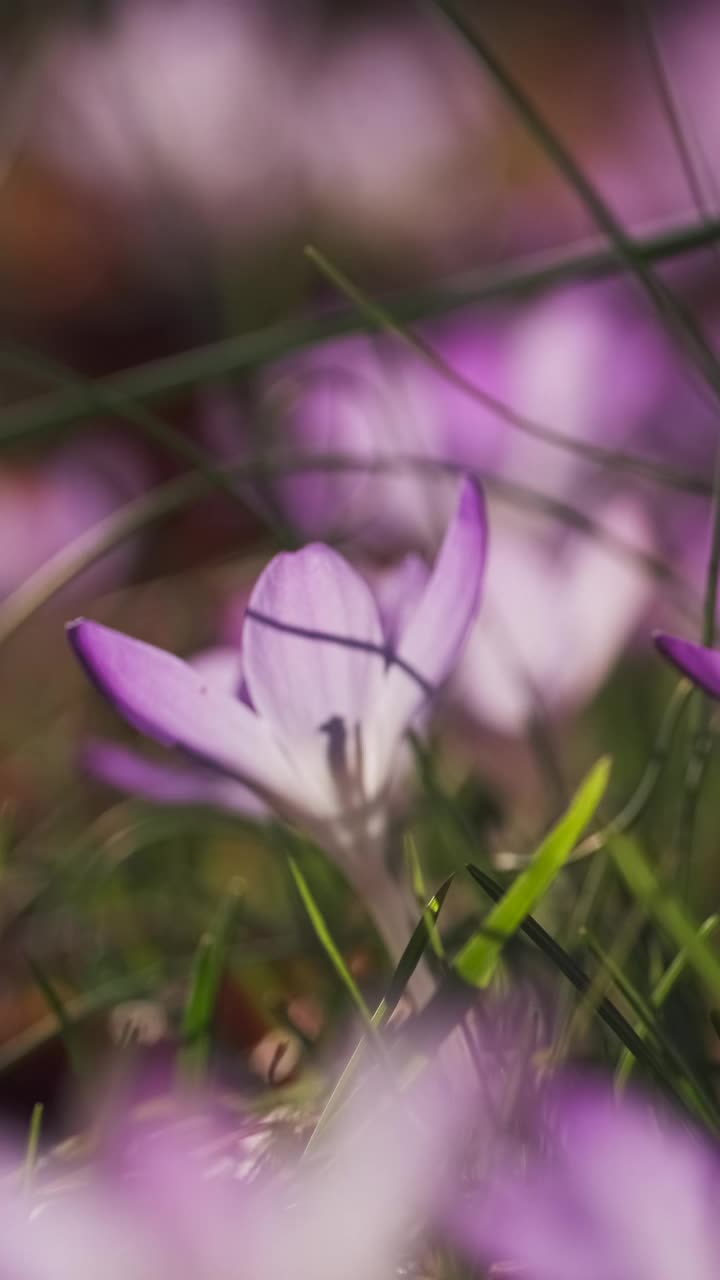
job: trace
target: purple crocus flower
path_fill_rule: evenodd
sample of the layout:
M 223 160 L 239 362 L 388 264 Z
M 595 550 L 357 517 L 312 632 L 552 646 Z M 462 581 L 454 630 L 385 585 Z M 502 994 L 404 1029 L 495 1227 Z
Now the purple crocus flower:
M 720 651 L 684 639 L 678 636 L 657 632 L 654 637 L 654 642 L 658 651 L 685 676 L 711 696 L 720 699 Z
M 507 735 L 522 734 L 534 716 L 568 714 L 592 696 L 650 608 L 656 588 L 643 566 L 621 557 L 597 540 L 570 532 L 559 538 L 556 531 L 540 531 L 506 520 L 493 540 L 488 561 L 482 626 L 474 627 L 449 690 L 454 704 L 481 723 Z M 641 507 L 630 498 L 620 498 L 590 513 L 601 525 L 640 553 L 652 544 L 649 526 Z
M 219 0 L 130 0 L 112 9 L 104 23 L 65 21 L 49 34 L 38 57 L 28 145 L 83 184 L 107 192 L 147 236 L 161 225 L 165 252 L 183 225 L 177 211 L 240 238 L 263 236 L 294 218 L 298 200 L 295 107 L 300 98 L 297 58 L 279 23 L 274 23 L 262 5 Z
M 178 774 L 138 772 L 131 756 L 116 755 L 114 765 L 137 790 L 182 789 L 183 779 L 195 797 L 210 799 L 234 785 L 233 800 L 243 810 L 245 790 L 265 805 L 286 819 L 302 823 L 336 859 L 351 881 L 371 903 L 379 927 L 393 953 L 404 940 L 400 912 L 383 875 L 381 855 L 386 837 L 387 802 L 396 777 L 399 749 L 407 729 L 456 664 L 479 608 L 486 540 L 486 525 L 482 498 L 474 483 L 465 480 L 432 573 L 426 578 L 400 565 L 406 579 L 394 609 L 381 608 L 368 583 L 335 551 L 320 543 L 276 556 L 262 573 L 250 597 L 242 628 L 242 655 L 214 662 L 213 670 L 201 670 L 158 648 L 88 620 L 75 621 L 69 629 L 71 643 L 93 681 L 129 723 L 166 747 L 176 747 L 201 766 Z
M 99 1150 L 74 1167 L 52 1158 L 38 1168 L 30 1191 L 6 1176 L 0 1210 L 0 1273 L 21 1280 L 151 1280 L 323 1280 L 368 1280 L 391 1275 L 422 1246 L 422 1236 L 441 1198 L 443 1170 L 457 1130 L 450 1108 L 434 1095 L 423 1104 L 422 1091 L 414 1089 L 412 1116 L 398 1100 L 384 1097 L 377 1086 L 364 1091 L 326 1135 L 314 1159 L 302 1160 L 303 1117 L 285 1121 L 218 1112 L 219 1106 L 196 1099 L 192 1110 L 157 1112 L 155 1116 L 117 1115 Z M 22 1156 L 5 1151 L 1 1172 L 22 1168 Z
M 678 1280 L 715 1280 L 720 1273 L 720 1227 L 716 1210 L 720 1188 L 720 1159 L 706 1141 L 641 1099 L 616 1099 L 609 1090 L 585 1085 L 559 1091 L 547 1100 L 536 1150 L 508 1154 L 506 1168 L 496 1170 L 489 1185 L 460 1214 L 461 1231 L 470 1249 L 487 1262 L 504 1262 L 528 1280 Z
M 147 469 L 142 459 L 117 436 L 104 436 L 90 445 L 71 443 L 32 467 L 4 466 L 0 469 L 0 541 L 4 549 L 0 575 L 0 599 L 10 595 L 50 559 L 141 491 L 148 483 Z M 72 586 L 76 595 L 103 589 L 127 576 L 139 544 L 134 540 L 84 573 Z

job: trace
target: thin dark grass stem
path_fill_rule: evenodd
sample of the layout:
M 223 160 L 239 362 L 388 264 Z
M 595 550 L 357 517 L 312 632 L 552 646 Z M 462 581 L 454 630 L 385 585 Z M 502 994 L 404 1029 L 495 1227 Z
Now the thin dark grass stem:
M 641 286 L 671 335 L 678 340 L 716 397 L 720 397 L 720 367 L 716 355 L 701 326 L 681 300 L 654 272 L 651 265 L 637 252 L 634 241 L 558 134 L 514 76 L 474 27 L 468 23 L 453 0 L 432 0 L 433 4 L 447 19 L 483 64 L 528 130 L 584 204 L 599 228 L 608 236 L 620 260 Z
M 601 996 L 593 1011 L 617 1037 L 634 1055 L 642 1066 L 648 1071 L 665 1093 L 669 1094 L 687 1110 L 686 1100 L 679 1096 L 672 1080 L 668 1075 L 665 1065 L 652 1048 L 641 1039 L 621 1012 L 606 996 Z M 592 979 L 577 963 L 532 916 L 528 916 L 520 926 L 520 930 L 536 945 L 583 997 L 589 993 L 593 985 Z M 496 903 L 501 899 L 505 891 L 493 878 L 474 864 L 468 864 L 468 872 L 490 898 Z
M 594 464 L 633 474 L 647 481 L 666 487 L 676 487 L 678 480 L 675 470 L 647 458 L 620 450 L 609 450 L 602 446 L 583 440 L 522 414 L 457 371 L 427 340 L 411 329 L 384 305 L 371 298 L 333 262 L 315 246 L 307 245 L 305 251 L 306 255 L 333 286 L 352 302 L 374 327 L 393 336 L 422 358 L 448 383 L 516 430 L 551 447 L 574 455 Z
M 33 398 L 0 411 L 0 446 L 91 419 L 97 412 L 96 388 L 111 397 L 116 405 L 129 401 L 142 402 L 246 372 L 330 338 L 364 332 L 373 327 L 355 308 L 338 307 L 320 315 L 227 338 L 171 356 L 159 358 L 92 382 L 92 393 L 86 384 L 65 385 L 59 391 Z M 520 297 L 582 279 L 599 279 L 623 272 L 626 268 L 614 249 L 594 239 L 579 245 L 464 274 L 425 288 L 395 294 L 386 301 L 398 321 L 409 323 L 441 316 L 484 303 Z M 720 217 L 702 225 L 694 221 L 648 230 L 634 240 L 635 256 L 649 263 L 674 259 L 703 250 L 720 240 Z
M 682 899 L 687 902 L 692 894 L 698 815 L 702 792 L 713 744 L 710 726 L 711 709 L 708 697 L 698 691 L 694 713 L 689 754 L 684 778 L 677 835 L 676 883 Z M 709 647 L 714 646 L 716 635 L 716 616 L 718 597 L 718 580 L 720 573 L 720 443 L 715 458 L 711 540 L 702 617 L 701 643 Z
M 641 567 L 643 571 L 676 589 L 678 605 L 694 617 L 696 606 L 687 583 L 666 563 L 627 542 L 577 509 L 529 488 L 479 470 L 470 470 L 452 461 L 413 455 L 398 455 L 391 459 L 331 455 L 309 458 L 305 455 L 226 465 L 225 471 L 246 480 L 319 471 L 399 474 L 415 472 L 440 479 L 471 474 L 501 501 L 562 521 L 582 534 L 605 544 L 612 553 Z M 133 501 L 83 533 L 46 562 L 0 605 L 0 646 L 7 641 L 36 612 L 83 571 L 124 542 L 172 514 L 198 501 L 207 491 L 211 482 L 198 471 L 174 479 Z

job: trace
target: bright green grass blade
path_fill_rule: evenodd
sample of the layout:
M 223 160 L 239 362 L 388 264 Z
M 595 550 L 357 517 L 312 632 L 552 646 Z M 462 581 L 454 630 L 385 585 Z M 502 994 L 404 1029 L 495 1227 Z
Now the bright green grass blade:
M 412 836 L 408 834 L 405 839 L 404 847 L 406 860 L 410 874 L 414 894 L 419 908 L 423 910 L 425 923 L 429 940 L 436 957 L 440 960 L 444 959 L 445 955 L 443 943 L 436 925 L 436 918 L 439 911 L 438 900 L 440 894 L 444 897 L 452 880 L 452 876 L 446 881 L 427 907 L 422 905 L 427 902 L 427 890 L 421 862 L 416 843 Z
M 609 846 L 615 865 L 630 891 L 644 906 L 648 913 L 681 950 L 685 952 L 688 964 L 693 968 L 715 1001 L 720 1000 L 720 960 L 708 943 L 707 937 L 675 895 L 661 885 L 654 871 L 642 852 L 637 841 L 627 835 L 612 839 Z
M 37 1162 L 44 1109 L 43 1103 L 39 1102 L 34 1105 L 31 1116 L 28 1137 L 23 1174 L 23 1186 L 25 1193 L 29 1191 Z
M 687 948 L 684 948 L 677 954 L 661 976 L 652 991 L 649 1000 L 649 1005 L 653 1012 L 658 1012 L 685 971 L 688 964 Z M 636 1059 L 632 1051 L 626 1048 L 623 1052 L 615 1074 L 615 1083 L 618 1088 L 624 1088 L 635 1066 Z M 702 923 L 696 936 L 702 940 L 709 938 L 720 923 L 720 916 L 712 915 Z M 634 1029 L 641 1039 L 645 1040 L 648 1030 L 645 1022 L 639 1020 Z
M 544 839 L 527 867 L 516 879 L 496 906 L 491 910 L 482 927 L 461 950 L 455 961 L 455 969 L 464 980 L 478 987 L 486 987 L 492 978 L 504 944 L 516 931 L 545 895 L 571 855 L 578 840 L 595 813 L 607 787 L 611 765 L 609 757 L 603 757 L 596 764 L 576 792 L 567 811 Z
M 201 938 L 195 954 L 182 1024 L 182 1047 L 180 1051 L 180 1071 L 196 1079 L 204 1074 L 209 1054 L 212 1024 L 234 924 L 236 920 L 243 889 L 242 880 L 233 881 L 211 928 Z
M 373 1024 L 373 1017 L 339 949 L 336 945 L 322 913 L 312 893 L 306 880 L 294 858 L 289 855 L 288 864 L 300 897 L 317 938 L 327 955 L 339 978 L 359 1012 L 369 1032 L 375 1036 L 375 1028 Z

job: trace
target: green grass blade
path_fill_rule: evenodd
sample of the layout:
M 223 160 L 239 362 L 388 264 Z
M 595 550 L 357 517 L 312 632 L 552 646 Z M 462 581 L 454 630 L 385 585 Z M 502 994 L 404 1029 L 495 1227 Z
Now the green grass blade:
M 700 1118 L 713 1129 L 718 1130 L 719 1117 L 716 1104 L 704 1088 L 686 1057 L 668 1036 L 656 1016 L 656 1012 L 632 983 L 611 953 L 607 952 L 589 929 L 583 929 L 581 936 L 588 945 L 604 971 L 608 973 L 615 985 L 637 1016 L 645 1038 L 652 1035 L 660 1051 L 674 1070 L 676 1087 L 685 1098 L 689 1107 L 695 1110 Z
M 575 794 L 567 811 L 544 839 L 527 867 L 517 878 L 489 914 L 483 926 L 461 950 L 454 963 L 457 973 L 466 981 L 478 987 L 486 987 L 492 978 L 504 944 L 518 929 L 539 903 L 569 859 L 582 833 L 592 818 L 606 790 L 611 766 L 609 758 L 603 757 L 592 769 Z
M 358 1011 L 369 1033 L 375 1036 L 375 1028 L 372 1015 L 341 953 L 334 940 L 323 915 L 312 893 L 306 880 L 294 858 L 289 855 L 288 862 L 299 895 L 317 938 L 329 959 L 340 980 Z
M 436 924 L 436 919 L 439 912 L 438 899 L 442 893 L 442 901 L 454 876 L 451 876 L 427 905 L 427 890 L 420 857 L 415 840 L 408 834 L 405 840 L 405 854 L 414 894 L 419 909 L 423 911 L 428 937 L 434 953 L 439 960 L 443 960 L 445 956 L 444 946 Z
M 39 1102 L 34 1105 L 31 1116 L 28 1137 L 23 1174 L 23 1189 L 27 1193 L 30 1189 L 37 1162 L 44 1109 L 43 1104 Z
M 616 1036 L 621 1043 L 631 1050 L 664 1091 L 687 1109 L 686 1101 L 677 1091 L 674 1081 L 653 1048 L 647 1044 L 635 1033 L 634 1028 L 608 997 L 602 996 L 593 1006 L 593 1012 Z M 583 997 L 592 994 L 593 980 L 575 960 L 532 916 L 528 916 L 519 928 L 542 952 Z M 467 870 L 493 901 L 498 902 L 502 900 L 504 890 L 488 874 L 473 864 L 469 864 Z
M 337 336 L 365 331 L 369 327 L 355 310 L 337 309 L 325 314 L 313 315 L 227 338 L 177 354 L 160 357 L 98 380 L 102 398 L 111 397 L 116 406 L 157 398 L 263 366 L 283 356 Z M 464 273 L 425 288 L 392 294 L 393 313 L 405 323 L 443 315 L 468 306 L 554 287 L 578 279 L 595 279 L 619 273 L 625 269 L 614 248 L 594 237 L 591 241 L 514 260 L 478 272 Z M 0 414 L 0 446 L 96 417 L 98 388 L 76 383 L 59 390 L 27 399 L 20 404 L 5 406 Z M 662 261 L 697 252 L 720 239 L 720 218 L 707 222 L 695 219 L 652 230 L 634 240 L 635 252 L 647 262 Z
M 25 952 L 25 959 L 34 980 L 55 1018 L 73 1070 L 78 1076 L 83 1073 L 83 1055 L 79 1045 L 75 1024 L 67 1010 L 63 1000 L 53 983 L 33 957 Z
M 242 882 L 238 880 L 232 883 L 227 896 L 220 907 L 212 927 L 201 938 L 195 953 L 182 1023 L 182 1046 L 180 1052 L 180 1071 L 194 1078 L 201 1077 L 206 1068 L 209 1054 L 213 1019 L 232 934 L 243 890 Z
M 650 995 L 649 1005 L 653 1012 L 658 1012 L 687 968 L 688 964 L 687 950 L 683 949 L 677 954 L 658 980 Z M 615 1083 L 618 1088 L 623 1088 L 629 1079 L 636 1061 L 634 1054 L 627 1047 L 622 1054 L 615 1075 Z M 704 940 L 710 937 L 720 922 L 720 916 L 712 915 L 706 919 L 698 930 L 697 937 Z M 638 1021 L 634 1028 L 637 1034 L 642 1040 L 646 1039 L 648 1029 L 644 1021 Z
M 648 913 L 660 927 L 686 955 L 688 963 L 706 987 L 714 1001 L 720 1001 L 720 960 L 708 943 L 707 937 L 675 895 L 661 885 L 653 869 L 641 851 L 637 841 L 627 835 L 611 840 L 609 847 L 615 865 L 633 896 L 643 904 Z

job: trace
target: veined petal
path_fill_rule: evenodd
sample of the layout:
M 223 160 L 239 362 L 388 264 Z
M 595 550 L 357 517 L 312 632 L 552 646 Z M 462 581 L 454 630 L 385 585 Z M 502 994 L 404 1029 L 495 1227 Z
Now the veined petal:
M 138 796 L 154 804 L 176 806 L 200 805 L 223 810 L 261 820 L 269 815 L 269 809 L 256 793 L 242 783 L 202 765 L 166 763 L 149 759 L 137 751 L 111 742 L 92 740 L 83 748 L 82 759 L 84 767 L 92 776 L 122 792 Z
M 267 725 L 244 704 L 215 689 L 213 684 L 176 656 L 100 624 L 81 619 L 69 625 L 69 640 L 94 683 L 130 724 L 164 745 L 178 746 L 246 782 L 275 795 L 295 794 L 293 776 Z
M 720 698 L 720 651 L 716 650 L 664 633 L 655 633 L 654 642 L 659 652 L 683 674 L 713 697 Z
M 481 493 L 475 482 L 464 480 L 456 511 L 449 525 L 432 573 L 414 608 L 410 610 L 385 679 L 370 729 L 375 743 L 378 786 L 397 741 L 427 698 L 431 696 L 448 676 L 461 653 L 480 604 L 487 540 L 485 509 Z
M 320 544 L 311 544 L 298 552 L 280 554 L 271 561 L 255 585 L 246 613 L 242 641 L 245 676 L 253 706 L 290 742 L 307 741 L 321 730 L 338 727 L 352 734 L 385 669 L 385 647 L 378 609 L 369 586 L 338 553 Z

